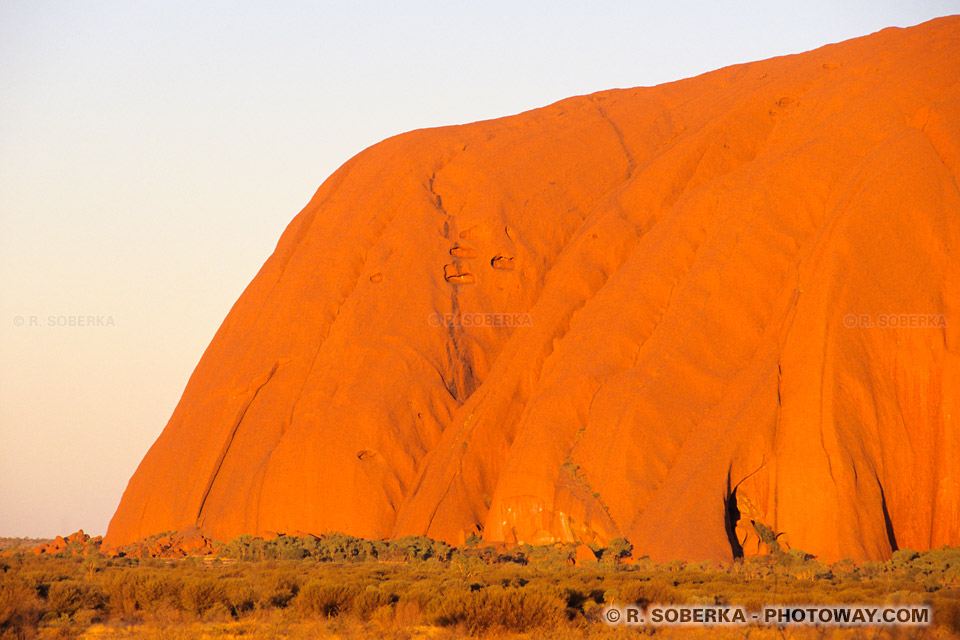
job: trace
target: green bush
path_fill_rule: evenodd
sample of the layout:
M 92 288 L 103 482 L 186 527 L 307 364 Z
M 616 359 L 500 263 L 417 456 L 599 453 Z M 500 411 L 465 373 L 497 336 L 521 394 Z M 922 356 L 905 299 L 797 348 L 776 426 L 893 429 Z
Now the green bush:
M 630 556 L 633 549 L 633 545 L 623 537 L 617 537 L 610 540 L 607 548 L 603 556 L 604 559 L 611 558 L 614 562 L 618 562 L 622 559 Z
M 778 537 L 772 528 L 758 521 L 754 521 L 753 525 L 760 539 L 765 543 L 766 543 L 771 552 L 775 553 L 780 551 L 780 547 Z
M 906 564 L 919 558 L 920 554 L 916 551 L 911 549 L 900 549 L 892 553 L 891 562 L 895 564 Z

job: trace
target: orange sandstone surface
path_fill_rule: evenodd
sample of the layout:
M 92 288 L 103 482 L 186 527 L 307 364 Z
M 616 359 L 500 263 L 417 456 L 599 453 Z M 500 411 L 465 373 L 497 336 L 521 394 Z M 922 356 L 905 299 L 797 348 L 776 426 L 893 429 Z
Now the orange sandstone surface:
M 77 556 L 95 553 L 99 550 L 102 540 L 100 536 L 92 537 L 88 535 L 81 529 L 66 537 L 58 536 L 52 541 L 27 550 L 36 555 L 48 555 L 65 554 Z M 17 550 L 11 550 L 2 555 L 13 555 Z
M 602 543 L 621 535 L 633 542 L 635 557 L 726 560 L 765 551 L 774 533 L 782 544 L 826 558 L 883 559 L 898 547 L 924 549 L 960 541 L 960 18 L 950 17 L 659 86 L 606 91 L 496 120 L 405 133 L 365 149 L 331 176 L 284 232 L 275 251 L 229 313 L 192 375 L 175 412 L 131 479 L 104 541 L 114 547 L 165 531 L 198 531 L 212 540 L 269 532 L 342 532 L 374 539 L 418 533 L 457 544 L 474 532 L 490 542 Z

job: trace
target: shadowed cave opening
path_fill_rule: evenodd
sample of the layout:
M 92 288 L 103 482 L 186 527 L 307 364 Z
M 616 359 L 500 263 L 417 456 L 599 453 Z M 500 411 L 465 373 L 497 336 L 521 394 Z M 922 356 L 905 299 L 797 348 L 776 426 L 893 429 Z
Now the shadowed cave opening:
M 737 503 L 736 488 L 731 491 L 730 484 L 730 478 L 728 474 L 727 483 L 727 495 L 724 501 L 724 520 L 727 537 L 731 548 L 732 555 L 734 559 L 742 559 L 744 556 L 743 548 L 737 537 L 736 530 L 736 526 L 741 516 Z

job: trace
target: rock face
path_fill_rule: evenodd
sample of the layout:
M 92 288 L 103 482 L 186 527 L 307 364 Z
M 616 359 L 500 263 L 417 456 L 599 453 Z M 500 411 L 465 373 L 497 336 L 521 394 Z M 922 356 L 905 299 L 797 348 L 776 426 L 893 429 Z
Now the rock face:
M 898 547 L 921 549 L 960 543 L 960 76 L 960 19 L 951 17 L 651 88 L 604 91 L 502 119 L 402 134 L 362 151 L 331 176 L 286 230 L 273 254 L 230 312 L 195 370 L 169 423 L 129 483 L 104 541 L 116 547 L 159 532 L 197 528 L 213 540 L 264 532 L 341 532 L 373 538 L 419 533 L 454 543 L 477 531 L 488 541 L 601 543 L 621 535 L 654 559 L 724 559 L 787 545 L 827 558 L 881 559 Z
M 36 555 L 70 555 L 75 556 L 93 554 L 97 553 L 103 541 L 100 536 L 92 538 L 81 529 L 65 538 L 59 535 L 51 542 L 35 547 L 29 550 Z

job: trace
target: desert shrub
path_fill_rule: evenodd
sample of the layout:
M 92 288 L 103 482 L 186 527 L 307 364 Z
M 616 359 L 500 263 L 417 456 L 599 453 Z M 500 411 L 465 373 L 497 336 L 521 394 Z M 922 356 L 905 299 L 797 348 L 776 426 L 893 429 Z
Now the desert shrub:
M 47 608 L 50 613 L 58 616 L 63 615 L 72 616 L 82 609 L 98 609 L 104 606 L 104 595 L 98 585 L 76 580 L 63 580 L 51 584 L 47 594 Z
M 917 551 L 910 549 L 900 549 L 892 553 L 891 562 L 894 564 L 906 564 L 920 557 L 920 555 Z
M 255 608 L 258 601 L 258 594 L 249 581 L 243 578 L 232 578 L 223 581 L 223 587 L 224 601 L 230 612 L 234 616 L 238 617 L 247 612 L 251 611 Z
M 423 536 L 405 536 L 387 544 L 380 552 L 383 559 L 396 561 L 431 560 L 445 561 L 449 560 L 453 552 L 449 546 L 442 542 L 433 540 Z
M 477 634 L 493 626 L 495 622 L 491 614 L 489 603 L 489 593 L 477 591 L 461 591 L 457 590 L 446 594 L 440 599 L 437 607 L 432 617 L 432 623 L 444 626 L 450 626 L 463 625 L 468 633 Z
M 954 634 L 960 635 L 960 600 L 943 598 L 945 599 L 938 599 L 934 604 L 934 621 L 937 625 L 945 628 Z
M 579 612 L 584 613 L 589 603 L 600 604 L 604 603 L 604 591 L 599 588 L 593 588 L 587 584 L 572 582 L 568 582 L 560 585 L 558 591 L 567 608 L 574 612 Z
M 30 638 L 35 635 L 38 623 L 43 613 L 42 604 L 35 589 L 31 588 L 24 584 L 10 580 L 3 580 L 0 584 L 0 639 Z
M 434 623 L 443 626 L 462 626 L 466 632 L 475 635 L 497 628 L 520 633 L 536 628 L 553 628 L 565 618 L 565 604 L 559 597 L 545 592 L 526 589 L 492 587 L 474 591 L 455 591 L 442 597 L 433 616 Z
M 742 606 L 752 612 L 757 611 L 761 611 L 768 602 L 768 596 L 761 594 L 754 594 L 752 595 L 746 595 L 739 598 L 736 603 Z
M 658 577 L 648 580 L 631 580 L 623 584 L 619 590 L 619 596 L 622 604 L 636 604 L 642 607 L 652 604 L 677 604 L 685 601 L 681 594 L 672 581 Z
M 70 580 L 65 580 L 59 582 L 53 583 L 48 590 L 47 599 L 47 607 L 49 612 L 57 616 L 62 615 L 70 616 L 78 611 L 82 605 L 84 596 L 82 585 L 76 581 Z
M 354 596 L 351 606 L 352 613 L 363 620 L 369 620 L 376 610 L 382 607 L 387 606 L 393 603 L 395 599 L 392 595 L 375 586 L 368 586 Z
M 800 549 L 791 549 L 786 552 L 787 557 L 795 563 L 799 563 L 801 564 L 815 560 L 815 556 Z
M 350 543 L 346 547 L 345 551 L 348 560 L 356 562 L 375 559 L 378 557 L 379 549 L 373 542 L 357 538 L 353 538 Z
M 329 533 L 318 539 L 313 539 L 309 544 L 309 555 L 317 560 L 327 562 L 360 562 L 375 559 L 381 554 L 383 549 L 387 547 L 392 543 L 375 542 L 339 533 Z
M 275 540 L 276 554 L 281 560 L 300 560 L 310 556 L 311 545 L 305 539 L 282 537 Z
M 227 606 L 227 600 L 223 585 L 215 579 L 206 577 L 195 577 L 185 580 L 180 591 L 180 605 L 182 610 L 197 617 L 204 617 L 209 611 Z
M 298 594 L 300 590 L 300 580 L 296 575 L 288 573 L 270 574 L 261 582 L 258 591 L 257 607 L 261 609 L 278 608 L 285 608 Z
M 254 541 L 255 539 L 248 535 L 243 535 L 229 541 L 224 547 L 221 552 L 223 556 L 240 560 L 254 560 L 259 559 L 260 552 L 262 551 L 262 544 L 255 546 Z
M 322 581 L 313 580 L 304 585 L 297 597 L 298 606 L 302 612 L 308 615 L 319 615 L 327 617 L 334 617 L 348 610 L 358 594 L 357 588 L 351 585 L 326 583 Z
M 576 546 L 572 544 L 557 544 L 548 546 L 546 545 L 524 545 L 524 554 L 528 561 L 551 571 L 565 571 L 572 562 L 576 552 Z M 493 549 L 490 547 L 482 547 L 481 550 L 488 549 Z
M 507 564 L 511 563 L 514 564 L 525 565 L 530 561 L 524 552 L 520 550 L 511 550 L 509 551 L 497 554 L 494 560 L 497 564 Z
M 554 592 L 546 590 L 528 588 L 522 589 L 506 589 L 500 592 L 500 597 L 494 601 L 499 605 L 502 617 L 501 624 L 507 631 L 522 632 L 535 628 L 553 628 L 566 619 L 565 604 Z
M 137 596 L 137 582 L 136 575 L 131 571 L 114 571 L 105 578 L 103 585 L 109 611 L 122 619 L 129 620 L 134 618 L 138 609 Z
M 618 562 L 622 559 L 631 555 L 633 549 L 633 545 L 623 537 L 617 537 L 610 540 L 606 549 L 602 557 L 604 559 L 608 559 Z
M 754 521 L 753 526 L 762 542 L 763 542 L 767 545 L 771 552 L 775 553 L 780 551 L 779 541 L 777 535 L 772 528 L 758 521 Z
M 527 578 L 515 575 L 501 575 L 497 577 L 496 583 L 498 581 L 501 587 L 523 587 L 530 582 Z M 495 582 L 492 579 L 491 582 Z
M 842 562 L 826 565 L 798 551 L 789 550 L 763 557 L 748 558 L 726 567 L 700 563 L 663 565 L 644 559 L 619 567 L 610 561 L 612 544 L 600 564 L 590 569 L 571 569 L 566 560 L 574 548 L 569 545 L 538 547 L 524 545 L 508 551 L 492 546 L 455 549 L 418 537 L 392 541 L 366 541 L 336 533 L 322 538 L 285 536 L 269 541 L 251 539 L 235 541 L 234 552 L 245 560 L 231 564 L 207 563 L 194 559 L 156 560 L 100 556 L 94 564 L 87 557 L 5 556 L 0 561 L 0 638 L 75 637 L 93 622 L 140 621 L 172 626 L 178 639 L 196 616 L 215 621 L 257 612 L 256 623 L 300 624 L 297 616 L 332 618 L 305 622 L 313 629 L 340 633 L 373 620 L 372 628 L 400 630 L 431 623 L 449 628 L 433 631 L 441 636 L 524 633 L 540 637 L 573 637 L 594 622 L 600 624 L 603 603 L 698 603 L 723 602 L 757 608 L 769 601 L 772 589 L 778 603 L 914 602 L 933 601 L 937 633 L 956 634 L 960 594 L 960 549 L 946 548 L 916 554 L 906 550 L 887 562 L 861 564 Z M 503 559 L 523 553 L 530 565 Z M 274 611 L 293 605 L 296 613 Z
M 422 582 L 398 590 L 397 597 L 396 611 L 398 619 L 402 618 L 408 621 L 421 621 L 425 614 L 436 609 L 440 599 L 441 592 L 445 593 L 455 587 L 448 586 L 439 588 Z M 461 581 L 461 589 L 469 588 Z
M 300 537 L 284 536 L 279 536 L 270 540 L 243 535 L 231 540 L 225 545 L 220 554 L 226 557 L 247 561 L 260 561 L 271 560 L 294 561 L 309 557 L 314 556 L 318 546 L 317 540 L 311 536 Z
M 173 575 L 168 575 L 158 572 L 153 572 L 139 575 L 134 585 L 134 597 L 137 609 L 149 612 L 156 612 L 168 609 L 178 609 L 180 602 L 180 596 L 182 585 L 179 576 Z
M 413 599 L 405 599 L 401 597 L 394 606 L 393 613 L 394 620 L 398 626 L 416 626 L 424 623 L 426 612 L 426 608 L 422 605 L 420 601 Z M 382 615 L 382 609 L 377 612 L 378 616 Z

